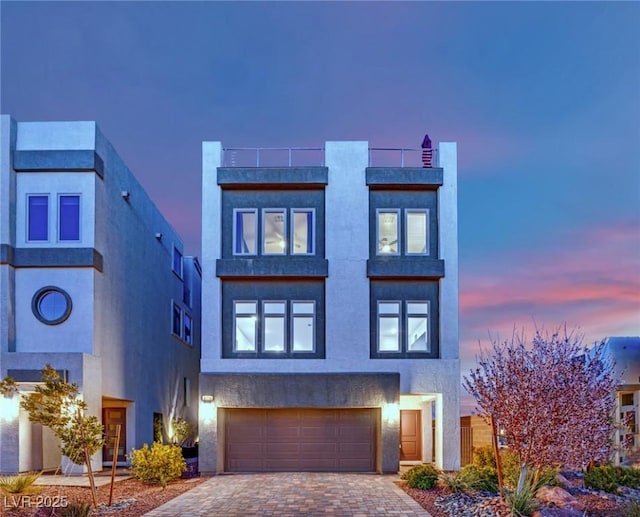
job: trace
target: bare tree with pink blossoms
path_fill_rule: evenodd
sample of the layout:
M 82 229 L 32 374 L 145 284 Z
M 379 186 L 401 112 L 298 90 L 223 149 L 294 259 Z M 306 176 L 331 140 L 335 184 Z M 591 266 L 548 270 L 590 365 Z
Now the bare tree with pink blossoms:
M 493 339 L 491 350 L 482 352 L 478 360 L 478 367 L 464 377 L 463 387 L 476 399 L 478 411 L 489 424 L 492 415 L 501 430 L 505 433 L 508 446 L 519 455 L 520 473 L 516 494 L 521 494 L 530 475 L 535 481 L 542 467 L 584 468 L 592 461 L 605 462 L 609 460 L 612 452 L 612 437 L 615 427 L 613 419 L 616 402 L 615 392 L 618 381 L 614 374 L 613 365 L 604 355 L 604 341 L 591 348 L 582 345 L 582 338 L 567 333 L 566 328 L 561 338 L 559 330 L 551 335 L 537 331 L 528 347 L 524 336 L 515 332 L 510 342 L 500 343 Z

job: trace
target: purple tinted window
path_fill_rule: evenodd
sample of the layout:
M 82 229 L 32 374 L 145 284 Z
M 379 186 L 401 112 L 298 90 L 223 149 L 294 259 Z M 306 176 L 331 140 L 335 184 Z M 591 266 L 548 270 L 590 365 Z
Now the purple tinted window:
M 71 240 L 72 241 L 76 241 L 80 240 L 80 222 L 79 218 L 80 214 L 80 200 L 78 195 L 65 195 L 59 197 L 59 239 L 63 241 Z
M 33 241 L 44 241 L 48 240 L 48 196 L 28 196 L 28 240 Z

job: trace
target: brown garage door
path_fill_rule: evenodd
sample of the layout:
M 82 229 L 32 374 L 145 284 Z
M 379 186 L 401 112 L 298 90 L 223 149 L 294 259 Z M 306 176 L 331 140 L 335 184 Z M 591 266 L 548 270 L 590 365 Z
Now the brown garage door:
M 371 472 L 375 470 L 375 438 L 376 422 L 374 409 L 226 409 L 225 414 L 225 471 L 230 472 L 324 471 L 335 472 Z

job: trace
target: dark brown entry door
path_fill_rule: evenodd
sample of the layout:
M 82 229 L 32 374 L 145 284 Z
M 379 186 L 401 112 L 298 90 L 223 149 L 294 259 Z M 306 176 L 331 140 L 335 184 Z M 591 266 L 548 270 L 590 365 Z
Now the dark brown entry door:
M 230 472 L 324 471 L 333 472 L 375 472 L 375 458 L 376 414 L 372 409 L 297 409 L 225 409 L 225 471 Z
M 103 408 L 103 423 L 106 434 L 105 444 L 103 448 L 103 462 L 112 462 L 113 460 L 116 438 L 117 424 L 120 424 L 120 437 L 116 462 L 126 462 L 126 408 Z
M 421 410 L 401 410 L 400 415 L 401 420 L 400 431 L 401 436 L 400 461 L 419 461 L 422 459 L 421 442 Z

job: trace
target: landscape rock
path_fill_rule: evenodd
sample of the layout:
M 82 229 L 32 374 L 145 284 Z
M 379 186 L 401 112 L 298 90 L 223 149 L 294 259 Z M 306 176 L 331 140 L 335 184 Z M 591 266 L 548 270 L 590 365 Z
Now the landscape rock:
M 570 508 L 543 508 L 535 511 L 532 515 L 532 517 L 583 517 L 583 513 L 582 511 Z
M 541 501 L 545 503 L 554 505 L 560 508 L 568 508 L 585 511 L 584 504 L 574 497 L 568 492 L 562 488 L 558 487 L 550 487 L 544 486 L 538 490 L 536 497 Z

